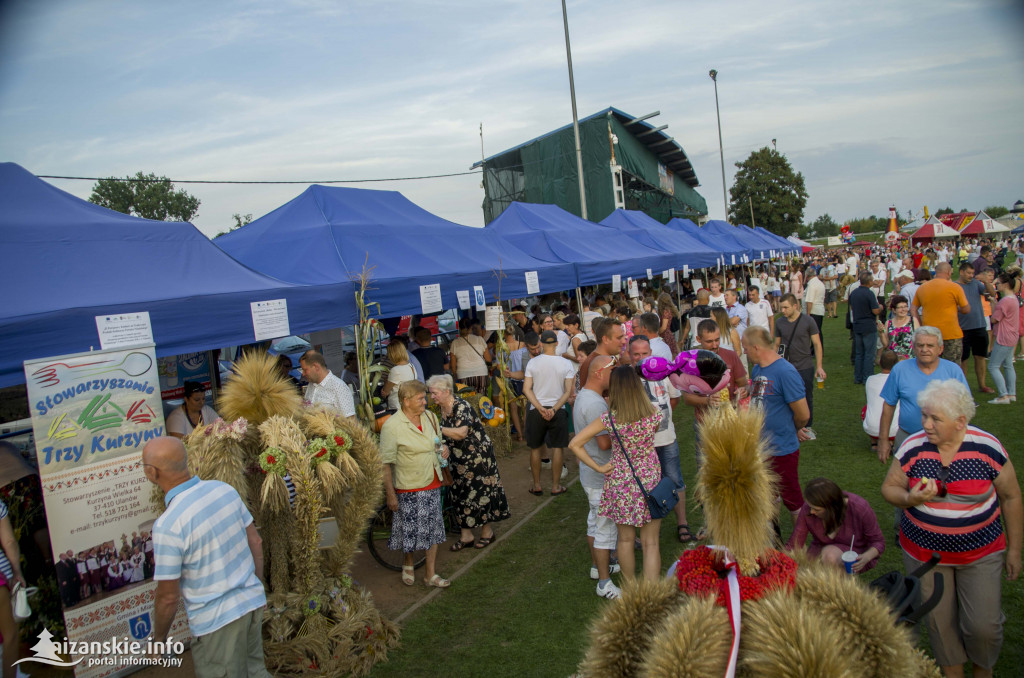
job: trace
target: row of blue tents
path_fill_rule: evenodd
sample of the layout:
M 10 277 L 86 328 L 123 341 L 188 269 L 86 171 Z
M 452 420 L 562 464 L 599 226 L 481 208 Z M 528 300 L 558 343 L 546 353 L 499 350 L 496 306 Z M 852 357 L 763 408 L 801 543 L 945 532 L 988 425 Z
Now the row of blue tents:
M 527 273 L 536 273 L 540 294 L 611 282 L 612 276 L 642 278 L 671 269 L 696 269 L 757 261 L 794 252 L 795 245 L 766 231 L 714 221 L 700 227 L 687 220 L 674 219 L 666 226 L 639 212 L 618 210 L 598 225 L 553 206 L 515 203 L 484 229 L 461 226 L 427 212 L 398 193 L 316 185 L 266 216 L 211 242 L 191 224 L 150 221 L 107 210 L 55 188 L 14 163 L 0 163 L 0 238 L 5 256 L 0 271 L 3 293 L 0 309 L 0 387 L 23 382 L 23 360 L 99 349 L 96 316 L 149 311 L 158 355 L 173 355 L 254 341 L 250 302 L 286 299 L 292 334 L 355 324 L 359 318 L 355 298 L 358 276 L 366 269 L 371 279 L 365 301 L 378 303 L 381 318 L 420 313 L 420 285 L 440 284 L 444 308 L 457 308 L 456 292 L 482 286 L 487 300 L 516 298 L 527 296 Z

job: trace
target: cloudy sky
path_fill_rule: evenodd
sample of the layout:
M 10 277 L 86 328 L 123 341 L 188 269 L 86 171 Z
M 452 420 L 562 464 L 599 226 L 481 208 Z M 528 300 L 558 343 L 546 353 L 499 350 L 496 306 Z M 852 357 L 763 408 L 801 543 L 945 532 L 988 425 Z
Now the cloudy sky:
M 451 0 L 372 2 L 368 0 L 180 1 L 175 3 L 26 0 L 0 3 L 0 160 L 15 161 L 38 175 L 125 176 L 142 170 L 185 180 L 311 180 L 387 178 L 462 172 L 481 157 L 480 122 L 487 156 L 571 122 L 561 9 L 558 0 Z M 727 179 L 731 183 L 735 163 L 773 140 L 808 182 L 807 221 L 827 211 L 837 220 L 884 213 L 891 202 L 906 210 L 1008 205 L 1024 197 L 1024 14 L 1017 0 L 786 1 L 570 0 L 568 4 L 578 107 L 581 117 L 612 105 L 636 116 L 660 110 L 659 119 L 690 155 L 713 219 L 723 215 L 714 94 L 708 70 L 717 68 Z M 230 226 L 232 213 L 264 214 L 300 193 L 305 186 L 182 185 L 203 201 L 194 223 L 210 236 Z M 398 191 L 441 217 L 467 225 L 482 226 L 480 177 L 470 176 L 368 185 Z M 92 182 L 53 180 L 60 187 L 87 198 Z

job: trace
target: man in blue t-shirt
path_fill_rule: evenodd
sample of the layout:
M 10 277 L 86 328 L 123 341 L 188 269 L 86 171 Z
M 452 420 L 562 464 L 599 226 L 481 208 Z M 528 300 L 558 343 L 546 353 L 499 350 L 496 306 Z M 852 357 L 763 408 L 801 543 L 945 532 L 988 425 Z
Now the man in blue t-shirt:
M 957 364 L 941 358 L 943 342 L 941 331 L 931 326 L 922 326 L 914 334 L 914 358 L 901 361 L 894 366 L 881 392 L 884 403 L 880 421 L 880 431 L 889 430 L 897 404 L 900 404 L 899 429 L 893 442 L 897 451 L 907 437 L 922 430 L 921 411 L 917 403 L 917 396 L 930 381 L 955 379 L 967 385 L 963 372 Z M 878 457 L 883 463 L 887 463 L 890 453 L 890 442 L 886 436 L 880 436 L 877 448 Z
M 798 472 L 800 442 L 811 438 L 805 428 L 809 415 L 804 382 L 796 368 L 778 355 L 768 331 L 761 326 L 749 326 L 743 335 L 742 344 L 751 365 L 750 393 L 752 406 L 760 406 L 765 414 L 763 431 L 772 455 L 772 470 L 780 477 L 779 488 L 782 500 L 795 519 L 804 502 Z
M 851 292 L 848 299 L 851 318 L 854 347 L 855 384 L 864 384 L 873 373 L 874 361 L 877 333 L 877 317 L 882 310 L 877 297 L 870 286 L 873 280 L 871 272 L 865 272 L 860 275 L 858 287 Z

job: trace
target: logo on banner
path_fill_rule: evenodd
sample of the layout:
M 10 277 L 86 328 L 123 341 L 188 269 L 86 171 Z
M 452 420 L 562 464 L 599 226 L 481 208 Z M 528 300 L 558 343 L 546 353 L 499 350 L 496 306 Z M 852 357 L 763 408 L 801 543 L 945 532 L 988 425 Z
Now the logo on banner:
M 152 628 L 150 614 L 147 612 L 129 619 L 129 629 L 134 639 L 139 640 L 144 640 L 150 635 Z

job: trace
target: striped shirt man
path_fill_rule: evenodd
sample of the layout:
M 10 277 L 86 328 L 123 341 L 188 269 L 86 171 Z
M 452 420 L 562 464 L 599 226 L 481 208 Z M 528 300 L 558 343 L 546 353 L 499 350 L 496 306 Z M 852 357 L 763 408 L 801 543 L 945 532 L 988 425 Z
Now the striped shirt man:
M 197 476 L 168 490 L 165 499 L 167 510 L 154 522 L 155 581 L 180 579 L 180 587 L 192 633 L 197 636 L 206 635 L 265 605 L 266 601 L 263 585 L 257 577 L 253 558 L 246 535 L 246 528 L 254 521 L 234 488 L 220 481 L 201 481 Z
M 913 558 L 922 562 L 928 561 L 933 552 L 941 553 L 941 565 L 965 565 L 1006 548 L 1006 540 L 1001 520 L 1001 511 L 993 482 L 1008 459 L 1006 452 L 995 436 L 968 425 L 963 443 L 948 467 L 948 476 L 942 465 L 937 447 L 928 441 L 924 431 L 909 436 L 896 454 L 899 464 L 908 478 L 911 489 L 925 478 L 944 480 L 948 494 L 918 506 L 904 509 L 900 523 L 900 543 L 905 552 Z

